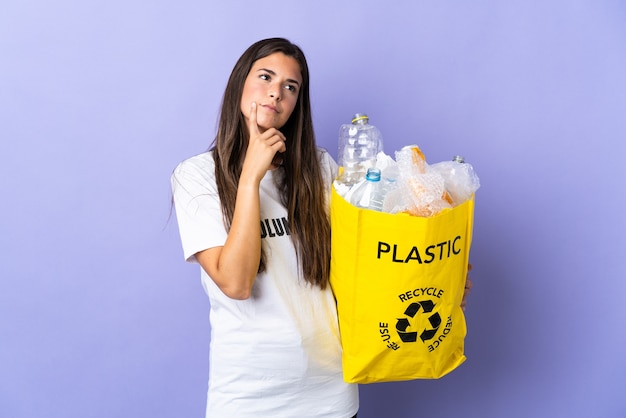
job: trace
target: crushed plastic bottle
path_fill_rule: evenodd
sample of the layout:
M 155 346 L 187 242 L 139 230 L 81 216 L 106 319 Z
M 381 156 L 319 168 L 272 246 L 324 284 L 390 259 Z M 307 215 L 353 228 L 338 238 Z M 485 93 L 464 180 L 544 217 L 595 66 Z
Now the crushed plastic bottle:
M 473 166 L 465 161 L 464 157 L 458 155 L 453 157 L 452 161 L 443 161 L 432 165 L 430 169 L 442 176 L 446 190 L 451 197 L 454 207 L 470 199 L 480 186 L 480 181 L 474 170 Z
M 404 200 L 405 209 L 399 208 L 399 211 L 403 211 L 415 216 L 429 217 L 439 213 L 441 210 L 452 207 L 452 200 L 445 188 L 445 182 L 443 177 L 439 174 L 430 170 L 423 153 L 416 145 L 404 147 L 396 153 L 396 159 L 400 173 L 401 186 L 406 196 Z
M 357 207 L 369 209 L 382 212 L 384 196 L 385 196 L 384 184 L 381 180 L 381 170 L 375 167 L 368 168 L 365 178 L 362 182 L 355 186 L 350 199 L 350 203 Z

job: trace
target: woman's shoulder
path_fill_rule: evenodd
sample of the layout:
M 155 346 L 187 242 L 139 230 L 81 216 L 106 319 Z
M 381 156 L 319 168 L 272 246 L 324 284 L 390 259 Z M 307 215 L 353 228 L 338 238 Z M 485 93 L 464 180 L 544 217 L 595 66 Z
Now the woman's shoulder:
M 196 188 L 200 190 L 210 189 L 214 189 L 215 177 L 215 165 L 212 152 L 208 151 L 203 153 L 193 156 L 182 161 L 176 166 L 172 173 L 171 178 L 172 185 L 176 190 L 180 185 L 187 189 Z
M 213 152 L 207 151 L 188 158 L 182 161 L 175 167 L 174 172 L 175 175 L 193 174 L 213 174 L 215 165 L 212 153 Z
M 317 148 L 318 155 L 321 161 L 322 161 L 325 159 L 332 159 L 327 149 L 319 146 Z
M 326 176 L 330 176 L 331 181 L 337 174 L 337 165 L 335 161 L 326 148 L 318 147 L 318 157 L 322 171 Z

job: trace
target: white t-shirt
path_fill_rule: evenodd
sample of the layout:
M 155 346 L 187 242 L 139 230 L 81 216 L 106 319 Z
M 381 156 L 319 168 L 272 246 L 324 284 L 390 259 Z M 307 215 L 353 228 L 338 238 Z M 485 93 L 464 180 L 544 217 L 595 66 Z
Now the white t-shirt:
M 345 383 L 342 375 L 341 350 L 335 301 L 330 286 L 323 290 L 308 284 L 299 276 L 295 250 L 289 235 L 286 207 L 281 204 L 274 178 L 283 170 L 267 171 L 260 186 L 262 243 L 267 259 L 266 271 L 257 276 L 249 300 L 235 300 L 224 295 L 210 277 L 201 269 L 202 282 L 210 300 L 211 337 L 209 385 L 206 417 L 214 418 L 265 417 L 282 417 L 349 418 L 358 410 L 357 385 Z M 194 253 L 224 244 L 227 236 L 214 177 L 214 161 L 211 153 L 206 152 L 191 158 L 178 165 L 172 176 L 173 195 L 185 259 L 195 263 Z M 320 159 L 329 189 L 336 172 L 336 165 L 327 152 L 320 149 Z

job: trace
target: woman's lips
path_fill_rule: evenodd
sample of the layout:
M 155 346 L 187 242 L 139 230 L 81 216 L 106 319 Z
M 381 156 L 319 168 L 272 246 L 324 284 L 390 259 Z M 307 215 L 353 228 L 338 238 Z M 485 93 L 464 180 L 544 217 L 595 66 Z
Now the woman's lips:
M 275 113 L 279 113 L 276 107 L 272 105 L 268 104 L 263 105 L 261 106 Z

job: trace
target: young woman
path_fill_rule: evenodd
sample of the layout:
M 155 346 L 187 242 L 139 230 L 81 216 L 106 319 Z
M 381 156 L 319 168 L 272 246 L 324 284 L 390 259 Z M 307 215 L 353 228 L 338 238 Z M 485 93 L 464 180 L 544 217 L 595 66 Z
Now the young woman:
M 328 282 L 330 263 L 330 228 L 328 214 L 329 192 L 337 167 L 328 153 L 316 147 L 310 107 L 308 65 L 301 49 L 284 38 L 261 40 L 248 48 L 235 65 L 225 89 L 217 135 L 210 151 L 181 162 L 172 175 L 173 195 L 185 259 L 200 264 L 202 281 L 210 300 L 211 346 L 207 417 L 308 417 L 349 418 L 355 416 L 358 408 L 357 386 L 343 382 L 341 366 L 341 350 L 335 302 Z

